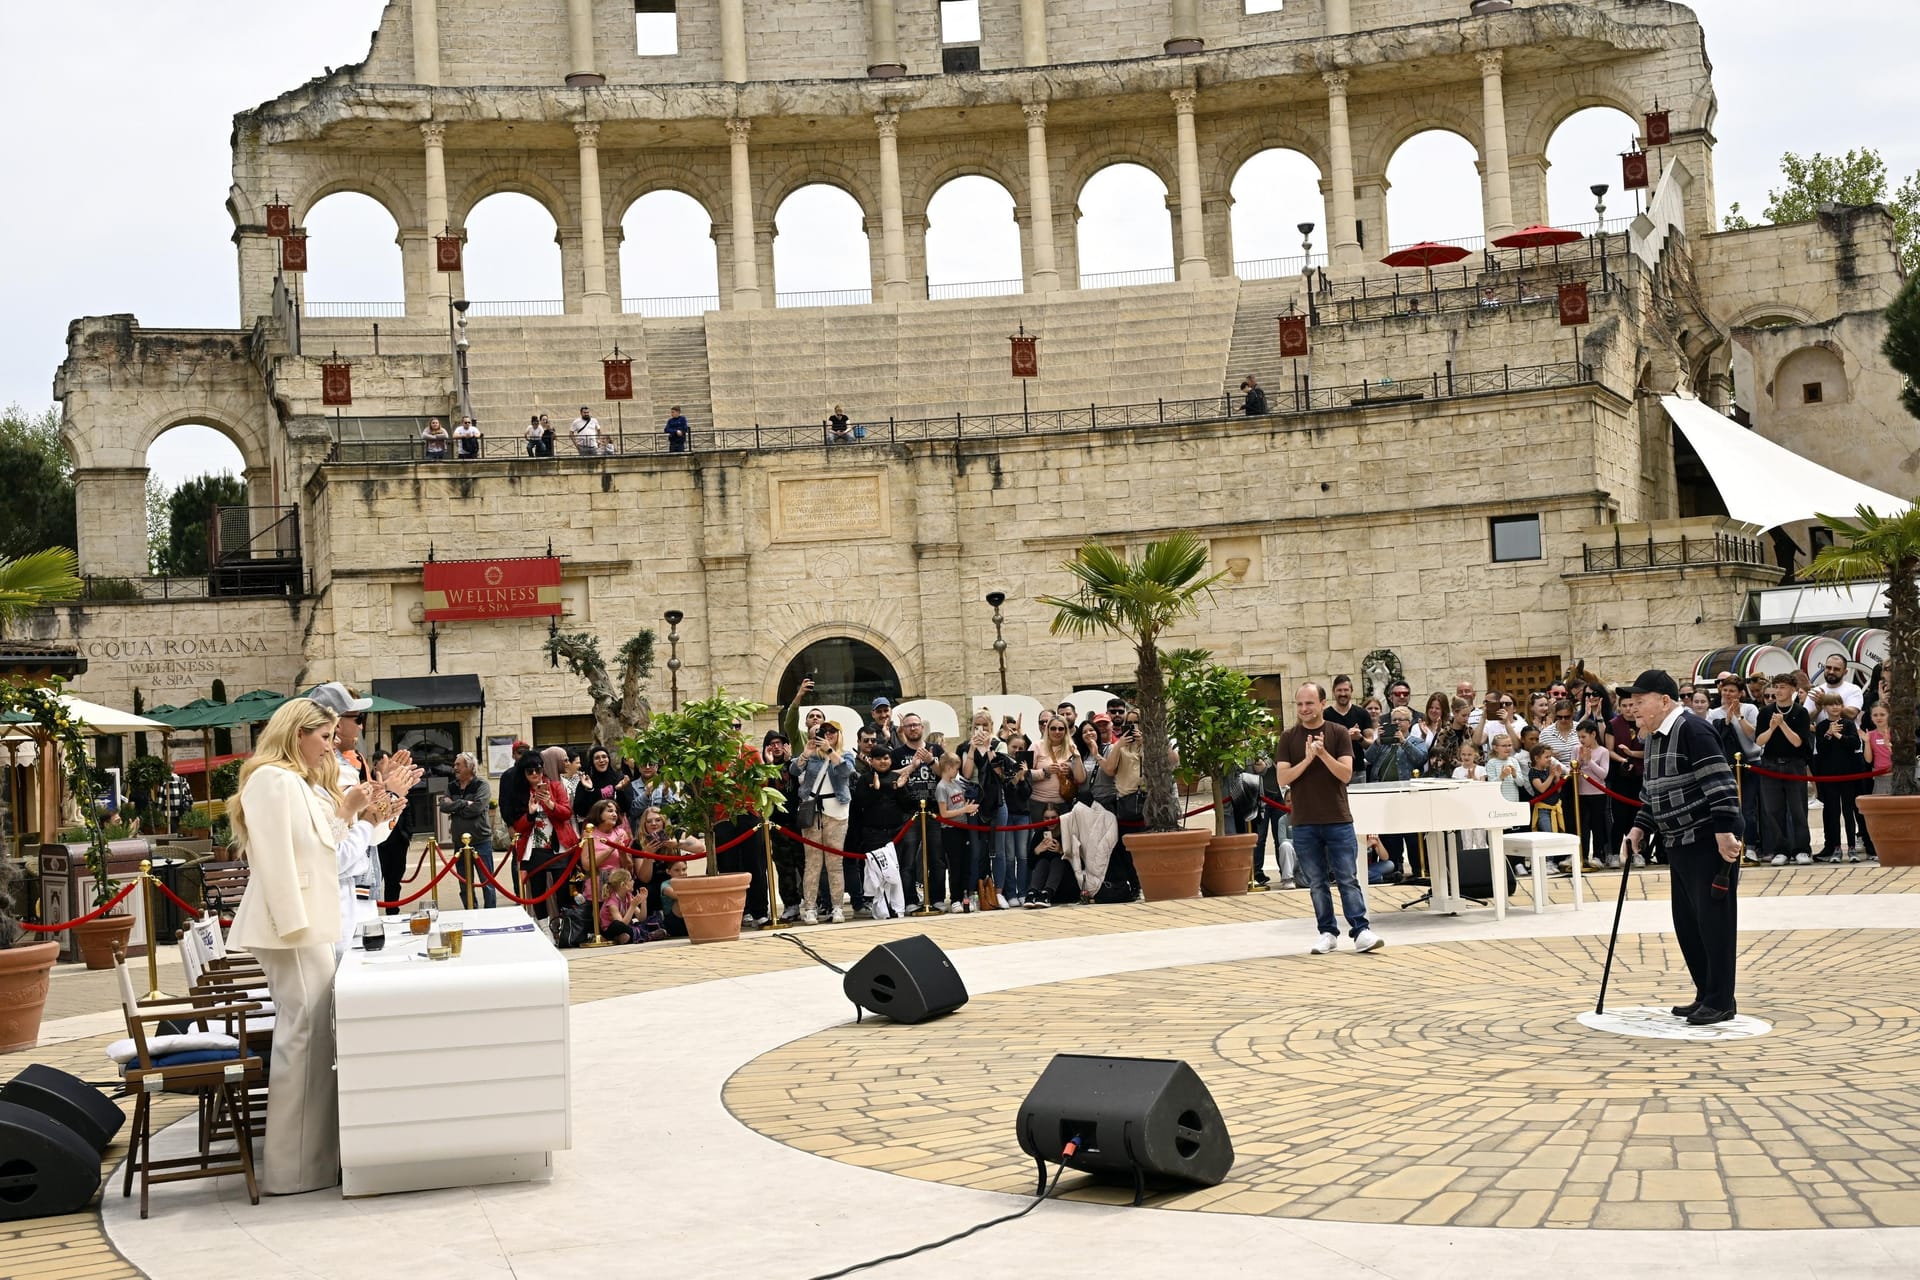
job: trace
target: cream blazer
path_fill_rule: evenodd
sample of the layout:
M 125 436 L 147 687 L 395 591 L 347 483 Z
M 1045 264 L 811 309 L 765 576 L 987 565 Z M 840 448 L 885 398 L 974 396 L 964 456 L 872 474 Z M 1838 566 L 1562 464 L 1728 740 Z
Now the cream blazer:
M 341 909 L 338 894 L 338 854 L 329 806 L 301 776 L 281 767 L 258 768 L 249 778 L 241 796 L 246 821 L 249 880 L 230 929 L 229 945 L 248 950 L 284 949 L 333 944 L 341 938 Z

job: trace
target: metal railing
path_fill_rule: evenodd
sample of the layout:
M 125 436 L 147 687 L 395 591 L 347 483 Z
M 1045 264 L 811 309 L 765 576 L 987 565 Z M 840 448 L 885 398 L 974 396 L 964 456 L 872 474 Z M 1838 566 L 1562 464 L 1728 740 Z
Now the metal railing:
M 636 314 L 650 318 L 695 317 L 720 308 L 719 294 L 707 294 L 672 297 L 635 297 L 622 299 L 622 309 L 624 314 Z
M 929 284 L 927 296 L 931 300 L 1019 295 L 1024 292 L 1025 282 L 1023 278 L 999 280 Z
M 1171 283 L 1177 279 L 1175 267 L 1165 267 L 1096 273 L 1081 273 L 1079 286 L 1083 289 L 1093 289 Z
M 565 314 L 565 304 L 563 299 L 547 299 L 543 300 L 515 300 L 471 301 L 467 315 L 472 316 L 516 317 L 521 316 L 557 316 Z
M 93 603 L 203 600 L 220 598 L 299 597 L 312 594 L 311 579 L 299 558 L 240 562 L 217 566 L 206 575 L 145 575 L 129 577 L 83 576 L 80 600 Z
M 1328 256 L 1323 252 L 1317 252 L 1310 255 L 1294 255 L 1286 257 L 1240 260 L 1234 262 L 1234 275 L 1241 280 L 1266 279 L 1300 275 L 1309 268 L 1325 268 L 1328 264 Z
M 1650 533 L 1646 540 L 1622 541 L 1617 535 L 1612 543 L 1583 545 L 1583 563 L 1585 572 L 1608 572 L 1628 570 L 1648 570 L 1703 565 L 1734 565 L 1771 566 L 1772 562 L 1759 540 L 1719 532 L 1707 538 L 1690 538 L 1683 534 L 1676 540 L 1659 541 Z
M 302 309 L 307 317 L 316 319 L 357 317 L 394 318 L 404 317 L 406 313 L 404 301 L 361 302 L 344 301 L 330 302 L 309 300 L 304 303 Z
M 780 292 L 776 293 L 776 306 L 780 308 L 852 306 L 870 304 L 873 300 L 873 290 L 869 287 L 858 289 Z
M 864 445 L 993 438 L 1038 433 L 1074 432 L 1221 422 L 1243 415 L 1244 400 L 1224 394 L 1202 398 L 1030 410 L 869 421 L 854 424 L 850 437 L 834 438 L 826 423 L 737 426 L 695 431 L 690 452 L 858 448 Z M 1593 365 L 1565 362 L 1473 372 L 1446 370 L 1397 379 L 1322 387 L 1303 379 L 1295 388 L 1269 390 L 1269 417 L 1580 386 L 1595 382 Z M 428 459 L 417 433 L 377 438 L 337 438 L 327 460 L 334 464 L 418 464 L 455 467 L 476 461 L 534 461 L 663 455 L 673 452 L 661 428 L 650 426 L 631 431 L 604 422 L 594 451 L 582 452 L 559 426 L 551 453 L 525 440 L 520 427 L 498 436 L 483 436 L 474 455 Z M 355 423 L 414 420 L 359 419 Z

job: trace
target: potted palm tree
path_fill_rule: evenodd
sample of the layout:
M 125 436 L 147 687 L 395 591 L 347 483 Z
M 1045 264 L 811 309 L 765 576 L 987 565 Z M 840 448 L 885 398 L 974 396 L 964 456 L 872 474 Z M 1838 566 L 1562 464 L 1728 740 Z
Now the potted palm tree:
M 751 876 L 746 873 L 719 874 L 714 827 L 731 815 L 771 813 L 780 802 L 779 766 L 764 762 L 735 727 L 759 716 L 767 707 L 751 700 L 730 698 L 721 689 L 711 698 L 686 704 L 681 711 L 655 714 L 645 728 L 619 742 L 624 759 L 658 764 L 658 781 L 671 789 L 673 797 L 663 808 L 670 826 L 704 834 L 709 853 L 704 876 L 675 876 L 672 881 L 674 900 L 694 942 L 732 940 L 738 936 Z
M 1804 577 L 1809 581 L 1831 583 L 1878 577 L 1885 580 L 1889 615 L 1888 702 L 1892 765 L 1889 794 L 1859 796 L 1858 805 L 1872 838 L 1878 861 L 1885 866 L 1920 866 L 1920 789 L 1915 779 L 1917 702 L 1920 692 L 1920 566 L 1920 504 L 1890 518 L 1862 505 L 1850 520 L 1822 514 L 1819 519 L 1834 531 L 1838 540 L 1815 555 Z
M 1179 807 L 1169 733 L 1166 682 L 1159 646 L 1163 634 L 1183 617 L 1197 616 L 1199 602 L 1225 574 L 1207 575 L 1207 544 L 1185 532 L 1149 544 L 1135 561 L 1097 542 L 1089 542 L 1061 566 L 1079 582 L 1081 592 L 1073 598 L 1045 596 L 1039 602 L 1055 609 L 1050 633 L 1081 638 L 1104 634 L 1121 637 L 1133 646 L 1142 743 L 1143 830 L 1125 832 L 1123 840 L 1134 859 L 1144 895 L 1150 900 L 1197 897 L 1208 832 L 1186 830 Z
M 1228 784 L 1259 751 L 1274 729 L 1271 713 L 1254 698 L 1250 677 L 1234 668 L 1211 662 L 1207 650 L 1184 650 L 1167 659 L 1168 732 L 1180 750 L 1180 775 L 1193 779 L 1210 778 L 1216 832 L 1205 848 L 1201 890 L 1207 897 L 1247 894 L 1251 882 L 1255 833 L 1228 834 Z

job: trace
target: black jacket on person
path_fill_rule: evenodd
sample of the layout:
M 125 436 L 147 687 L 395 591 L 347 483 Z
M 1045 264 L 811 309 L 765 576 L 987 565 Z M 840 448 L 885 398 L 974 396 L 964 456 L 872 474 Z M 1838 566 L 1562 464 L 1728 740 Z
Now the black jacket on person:
M 1250 416 L 1266 415 L 1269 410 L 1267 397 L 1264 389 L 1257 386 L 1246 389 L 1244 409 L 1245 415 Z

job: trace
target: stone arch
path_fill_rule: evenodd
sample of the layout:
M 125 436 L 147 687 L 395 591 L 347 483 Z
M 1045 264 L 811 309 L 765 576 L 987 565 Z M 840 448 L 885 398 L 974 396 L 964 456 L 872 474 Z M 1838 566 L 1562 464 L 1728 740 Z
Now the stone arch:
M 860 208 L 870 235 L 877 236 L 879 231 L 880 205 L 877 192 L 856 169 L 837 161 L 816 158 L 796 162 L 775 173 L 762 187 L 762 194 L 756 214 L 756 225 L 775 229 L 777 211 L 794 192 L 811 185 L 825 185 L 838 188 L 850 196 Z
M 693 169 L 676 165 L 648 165 L 612 189 L 605 204 L 608 229 L 620 228 L 633 205 L 646 196 L 662 191 L 672 191 L 686 196 L 698 203 L 716 225 L 724 221 L 728 208 L 728 196 L 706 176 Z
M 172 406 L 151 418 L 138 435 L 136 454 L 142 461 L 160 436 L 176 427 L 190 425 L 207 427 L 224 437 L 239 450 L 248 473 L 263 470 L 269 466 L 269 452 L 264 433 L 257 423 L 246 425 L 225 410 L 208 404 Z
M 370 172 L 335 173 L 318 178 L 290 200 L 291 215 L 296 226 L 303 226 L 312 209 L 329 196 L 345 192 L 363 195 L 381 205 L 399 228 L 418 226 L 423 215 L 417 211 L 409 194 L 385 176 Z
M 863 622 L 843 617 L 813 622 L 798 630 L 776 651 L 764 660 L 759 674 L 762 702 L 777 706 L 781 678 L 792 662 L 806 647 L 819 641 L 843 638 L 857 640 L 875 649 L 893 668 L 904 692 L 923 688 L 923 680 L 913 653 L 903 649 L 893 640 L 889 631 L 875 624 L 879 621 Z
M 1566 121 L 1580 111 L 1601 106 L 1618 110 L 1636 122 L 1643 121 L 1646 108 L 1637 94 L 1623 84 L 1610 68 L 1597 67 L 1584 70 L 1562 80 L 1553 80 L 1547 100 L 1531 114 L 1526 125 L 1517 135 L 1517 153 L 1544 155 L 1553 136 Z M 1681 127 L 1676 117 L 1675 128 Z
M 1121 140 L 1115 139 L 1076 157 L 1068 173 L 1065 189 L 1070 195 L 1067 207 L 1077 216 L 1079 200 L 1088 182 L 1101 171 L 1116 164 L 1136 164 L 1146 169 L 1159 179 L 1170 195 L 1177 190 L 1177 167 L 1173 157 L 1157 147 L 1135 140 Z
M 1845 354 L 1835 343 L 1823 340 L 1811 343 L 1790 353 L 1777 364 L 1768 379 L 1766 389 L 1776 408 L 1797 408 L 1811 403 L 1830 404 L 1844 403 L 1852 398 Z M 1805 400 L 1805 388 L 1812 384 L 1820 385 L 1819 400 Z
M 1207 191 L 1228 191 L 1241 170 L 1249 160 L 1268 150 L 1289 150 L 1304 156 L 1321 172 L 1323 184 L 1331 171 L 1331 159 L 1321 142 L 1306 132 L 1296 130 L 1284 121 L 1270 119 L 1256 122 L 1220 137 L 1216 142 L 1214 166 L 1203 175 Z
M 1029 209 L 1031 196 L 1024 173 L 1003 165 L 999 160 L 984 153 L 950 157 L 917 175 L 913 186 L 905 199 L 905 211 L 909 214 L 925 215 L 933 198 L 941 188 L 958 178 L 976 176 L 993 180 L 1011 195 L 1018 211 Z
M 1400 149 L 1416 135 L 1435 130 L 1456 134 L 1472 147 L 1477 159 L 1484 160 L 1484 138 L 1480 121 L 1462 105 L 1444 102 L 1410 107 L 1372 126 L 1373 144 L 1367 148 L 1365 161 L 1356 158 L 1356 172 L 1384 174 Z
M 921 268 L 917 273 L 925 278 L 929 297 L 957 296 L 950 289 L 983 281 L 1022 281 L 1028 276 L 1031 252 L 1031 206 L 1023 206 L 1019 192 L 982 165 L 960 164 L 924 194 L 912 220 L 918 224 Z
M 502 193 L 512 193 L 526 196 L 541 204 L 560 231 L 578 224 L 567 197 L 560 187 L 542 174 L 522 166 L 500 166 L 486 170 L 467 181 L 449 202 L 449 217 L 456 227 L 462 226 L 473 208 L 490 196 Z
M 1735 314 L 1727 323 L 1728 328 L 1754 327 L 1759 328 L 1791 324 L 1815 324 L 1819 322 L 1811 312 L 1795 304 L 1775 301 L 1751 304 Z

